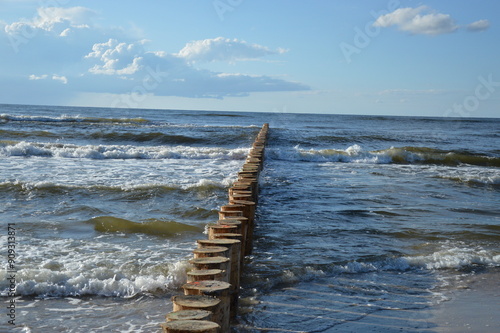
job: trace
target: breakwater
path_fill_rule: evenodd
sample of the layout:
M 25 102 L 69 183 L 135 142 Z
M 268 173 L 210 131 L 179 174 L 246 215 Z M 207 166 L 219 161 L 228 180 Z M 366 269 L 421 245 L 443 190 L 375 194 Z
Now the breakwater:
M 228 203 L 220 208 L 218 221 L 208 226 L 208 238 L 197 241 L 197 248 L 193 250 L 193 257 L 190 261 L 194 269 L 187 273 L 187 283 L 183 285 L 184 295 L 172 297 L 173 311 L 166 316 L 166 322 L 160 325 L 165 333 L 220 332 L 225 333 L 230 331 L 231 320 L 236 317 L 238 309 L 238 295 L 240 287 L 240 279 L 244 257 L 251 254 L 255 221 L 255 213 L 258 200 L 259 174 L 263 167 L 263 162 L 269 126 L 266 122 L 261 128 L 239 173 L 237 179 L 228 190 Z

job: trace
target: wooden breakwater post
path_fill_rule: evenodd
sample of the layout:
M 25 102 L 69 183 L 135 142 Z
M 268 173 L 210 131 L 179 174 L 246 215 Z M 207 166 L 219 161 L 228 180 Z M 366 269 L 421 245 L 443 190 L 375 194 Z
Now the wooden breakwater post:
M 208 226 L 208 239 L 197 240 L 198 248 L 193 250 L 194 257 L 190 262 L 195 268 L 186 274 L 188 282 L 183 286 L 184 296 L 172 296 L 173 312 L 166 315 L 166 322 L 161 324 L 163 333 L 230 333 L 230 320 L 237 316 L 240 281 L 244 257 L 252 253 L 253 241 L 253 231 L 255 224 L 255 214 L 258 202 L 259 182 L 259 175 L 263 168 L 264 155 L 270 125 L 266 123 L 261 128 L 234 183 L 230 187 L 228 193 L 228 203 L 220 208 L 219 215 L 219 220 Z

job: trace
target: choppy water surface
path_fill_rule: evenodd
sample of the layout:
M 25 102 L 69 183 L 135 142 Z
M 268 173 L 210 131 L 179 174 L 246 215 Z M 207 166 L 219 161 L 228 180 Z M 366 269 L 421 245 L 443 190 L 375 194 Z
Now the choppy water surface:
M 435 326 L 427 310 L 446 300 L 448 291 L 466 287 L 469 278 L 484 275 L 499 277 L 500 128 L 498 120 L 243 113 L 21 106 L 0 105 L 0 216 L 3 223 L 17 223 L 17 332 L 144 332 L 159 331 L 159 324 L 171 309 L 170 296 L 179 293 L 196 239 L 203 238 L 206 224 L 217 219 L 217 209 L 227 202 L 227 190 L 244 161 L 251 143 L 263 122 L 270 122 L 271 132 L 261 187 L 254 254 L 246 264 L 237 332 L 255 332 L 274 329 L 295 332 L 376 331 L 432 331 Z M 0 289 L 7 303 L 6 270 L 0 273 Z M 2 244 L 7 241 L 7 232 L 2 233 Z

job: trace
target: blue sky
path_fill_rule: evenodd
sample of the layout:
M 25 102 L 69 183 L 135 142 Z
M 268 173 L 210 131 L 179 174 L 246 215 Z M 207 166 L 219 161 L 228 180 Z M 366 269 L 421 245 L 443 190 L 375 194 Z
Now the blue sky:
M 500 26 L 497 19 L 500 12 L 500 2 L 493 0 L 466 1 L 462 0 L 419 1 L 405 0 L 336 1 L 330 0 L 169 0 L 148 1 L 0 0 L 0 103 L 239 111 L 256 111 L 473 117 L 498 117 L 500 102 Z

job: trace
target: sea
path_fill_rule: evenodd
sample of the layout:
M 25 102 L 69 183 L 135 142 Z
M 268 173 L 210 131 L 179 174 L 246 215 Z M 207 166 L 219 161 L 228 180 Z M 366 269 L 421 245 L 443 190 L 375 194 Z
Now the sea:
M 219 207 L 228 203 L 228 190 L 244 162 L 252 143 L 264 122 L 271 125 L 262 174 L 253 251 L 244 263 L 238 315 L 232 332 L 433 332 L 442 328 L 431 314 L 460 291 L 500 281 L 500 119 L 374 116 L 271 112 L 236 112 L 0 105 L 0 205 L 2 268 L 0 272 L 1 332 L 161 332 L 160 324 L 172 309 L 171 296 L 181 294 L 197 239 L 206 239 L 206 225 L 217 221 Z M 484 296 L 485 303 L 498 304 L 498 293 Z

